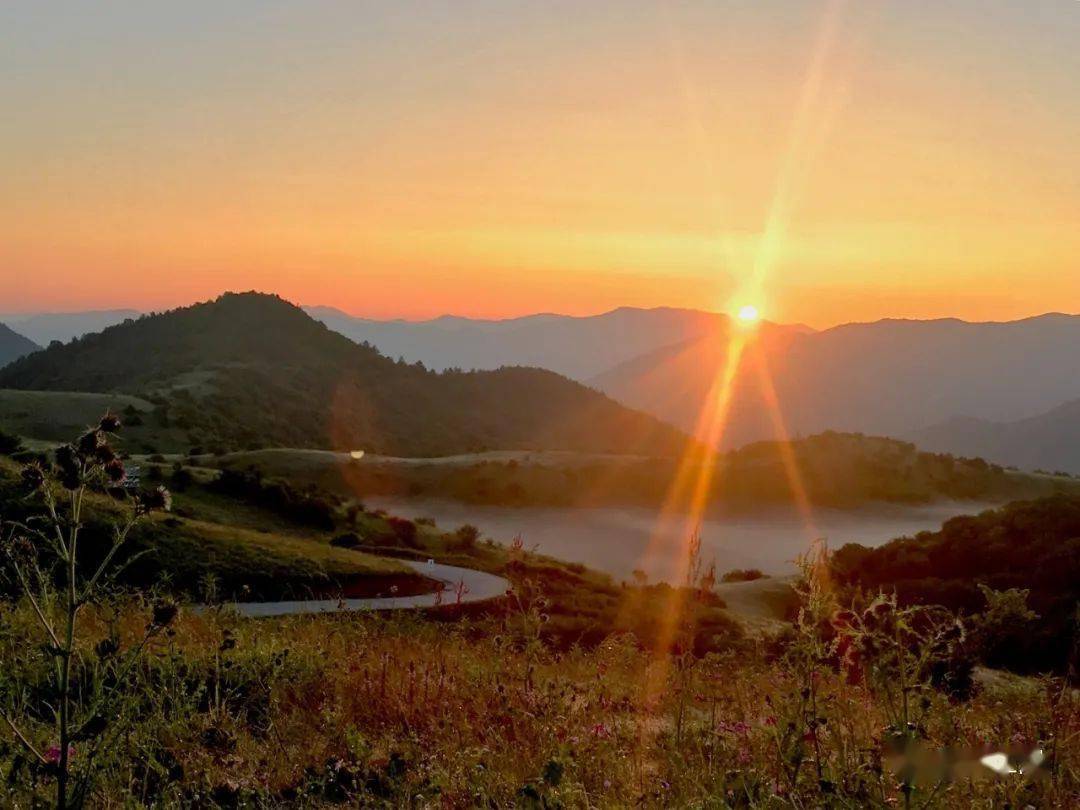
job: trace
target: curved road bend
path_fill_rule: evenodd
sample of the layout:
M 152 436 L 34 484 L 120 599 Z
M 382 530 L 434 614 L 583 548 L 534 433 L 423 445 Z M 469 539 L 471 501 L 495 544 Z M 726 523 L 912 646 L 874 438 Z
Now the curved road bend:
M 232 605 L 241 615 L 254 618 L 361 610 L 390 610 L 433 607 L 436 603 L 436 591 L 417 595 L 364 598 L 255 602 L 236 603 Z M 464 583 L 466 591 L 460 599 L 461 603 L 474 603 L 503 596 L 511 584 L 504 578 L 476 570 L 434 563 L 401 560 L 422 575 L 443 583 L 442 605 L 456 604 L 458 583 Z M 204 606 L 196 606 L 196 613 Z

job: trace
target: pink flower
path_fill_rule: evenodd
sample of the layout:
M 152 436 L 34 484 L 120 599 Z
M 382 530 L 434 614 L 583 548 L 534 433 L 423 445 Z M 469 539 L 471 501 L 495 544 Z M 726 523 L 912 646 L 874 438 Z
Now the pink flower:
M 61 758 L 61 749 L 59 745 L 54 745 L 45 750 L 44 756 L 47 763 L 55 765 L 59 765 Z M 69 744 L 68 749 L 68 761 L 74 759 L 75 753 L 75 746 Z
M 598 722 L 592 729 L 592 734 L 597 737 L 602 738 L 606 738 L 610 736 L 610 732 L 604 724 Z
M 775 727 L 777 724 L 777 717 L 770 715 L 763 720 L 763 725 L 770 727 Z

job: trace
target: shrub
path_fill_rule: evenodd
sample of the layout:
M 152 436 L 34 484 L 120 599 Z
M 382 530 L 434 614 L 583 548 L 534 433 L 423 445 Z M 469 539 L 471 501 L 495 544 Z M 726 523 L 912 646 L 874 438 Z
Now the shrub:
M 763 572 L 755 568 L 748 569 L 733 569 L 728 571 L 722 575 L 721 581 L 727 583 L 752 581 L 760 579 L 766 576 Z
M 387 523 L 396 541 L 402 545 L 410 547 L 417 547 L 417 528 L 414 522 L 407 519 L 396 517 L 388 517 Z
M 463 524 L 454 532 L 454 546 L 460 550 L 469 551 L 474 549 L 480 537 L 480 532 L 478 528 L 470 524 Z
M 23 445 L 21 439 L 17 436 L 0 430 L 0 455 L 13 455 L 23 450 Z
M 358 535 L 350 532 L 336 536 L 330 541 L 330 545 L 338 548 L 353 549 L 357 548 L 362 545 L 362 541 Z

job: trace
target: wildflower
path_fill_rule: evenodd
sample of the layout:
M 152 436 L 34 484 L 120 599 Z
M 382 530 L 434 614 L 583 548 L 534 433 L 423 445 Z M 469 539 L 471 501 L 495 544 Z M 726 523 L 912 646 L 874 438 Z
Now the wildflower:
M 54 745 L 45 750 L 44 756 L 47 763 L 53 765 L 60 764 L 62 750 L 59 745 Z M 75 746 L 69 744 L 68 748 L 67 755 L 69 761 L 75 757 Z
M 596 723 L 591 730 L 593 736 L 603 739 L 610 737 L 610 730 L 602 723 Z
M 100 463 L 104 465 L 109 463 L 115 459 L 116 455 L 110 446 L 106 442 L 98 445 L 94 452 L 94 458 Z
M 39 489 L 44 485 L 45 479 L 44 471 L 38 463 L 34 462 L 24 466 L 21 471 L 21 479 L 24 486 L 31 491 L 35 491 Z
M 12 540 L 7 550 L 9 554 L 17 560 L 21 559 L 28 560 L 34 556 L 34 545 L 26 536 L 19 535 Z
M 108 411 L 101 419 L 99 425 L 99 430 L 108 433 L 118 433 L 122 425 L 120 418 L 116 415 Z
M 767 727 L 775 727 L 777 724 L 777 719 L 774 715 L 770 715 L 764 719 L 763 724 Z
M 158 510 L 167 512 L 171 510 L 172 498 L 171 494 L 164 486 L 160 486 L 155 489 L 142 492 L 137 497 L 137 512 L 140 514 L 148 514 L 153 511 Z

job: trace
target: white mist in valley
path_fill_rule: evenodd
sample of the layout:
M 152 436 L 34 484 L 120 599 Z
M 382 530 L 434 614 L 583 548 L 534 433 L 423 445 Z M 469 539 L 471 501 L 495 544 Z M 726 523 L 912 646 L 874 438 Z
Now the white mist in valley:
M 433 518 L 441 529 L 450 531 L 465 523 L 477 526 L 484 536 L 506 544 L 519 534 L 526 547 L 551 556 L 581 563 L 606 572 L 618 579 L 629 579 L 634 569 L 644 570 L 651 582 L 678 579 L 680 550 L 685 547 L 688 532 L 679 521 L 660 521 L 656 511 L 642 508 L 601 508 L 507 507 L 476 505 L 433 499 L 365 497 L 365 507 L 409 518 Z M 815 509 L 812 530 L 795 511 L 781 510 L 745 516 L 704 519 L 700 524 L 703 561 L 716 563 L 718 572 L 739 568 L 756 568 L 774 576 L 793 572 L 795 559 L 817 538 L 823 538 L 833 550 L 851 541 L 877 547 L 894 538 L 938 529 L 945 520 L 958 515 L 978 513 L 991 505 L 966 502 L 945 502 L 922 506 L 882 505 L 855 510 Z

